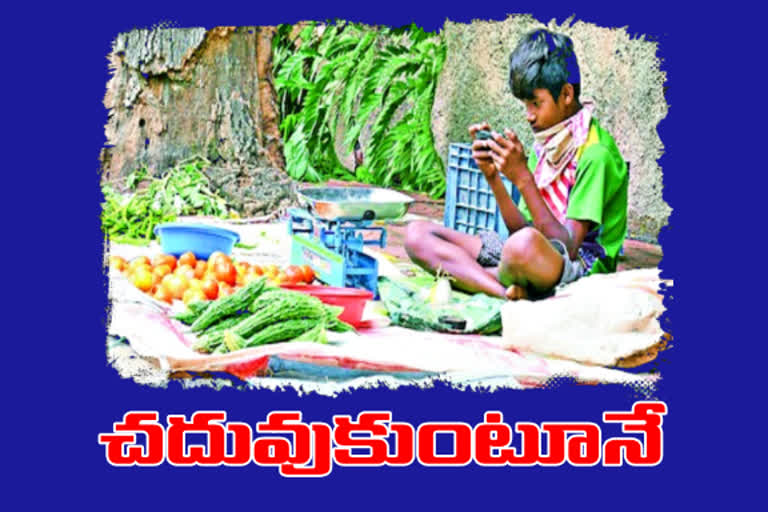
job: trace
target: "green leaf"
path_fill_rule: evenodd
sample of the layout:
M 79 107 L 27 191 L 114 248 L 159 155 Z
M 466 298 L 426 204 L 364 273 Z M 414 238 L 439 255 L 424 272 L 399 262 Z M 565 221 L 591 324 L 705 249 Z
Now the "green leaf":
M 435 151 L 431 128 L 431 113 L 437 81 L 445 59 L 445 42 L 440 35 L 429 33 L 414 25 L 393 29 L 338 22 L 304 28 L 299 52 L 289 39 L 290 29 L 280 26 L 273 41 L 276 84 L 281 110 L 281 132 L 284 138 L 287 167 L 291 177 L 308 180 L 320 180 L 332 177 L 347 179 L 353 175 L 339 163 L 335 149 L 336 130 L 340 122 L 345 126 L 344 145 L 350 152 L 365 130 L 370 136 L 364 147 L 365 163 L 353 173 L 357 181 L 416 189 L 431 195 L 444 193 L 445 179 L 441 158 Z M 410 106 L 395 123 L 394 115 L 405 102 Z

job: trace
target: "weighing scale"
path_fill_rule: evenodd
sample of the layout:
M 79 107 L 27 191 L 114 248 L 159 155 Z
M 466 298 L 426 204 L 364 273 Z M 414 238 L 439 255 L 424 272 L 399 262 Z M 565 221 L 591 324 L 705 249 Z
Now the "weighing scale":
M 396 220 L 404 215 L 413 199 L 404 194 L 390 190 L 376 188 L 334 187 L 307 188 L 297 193 L 303 208 L 290 208 L 288 228 L 292 238 L 290 262 L 295 265 L 309 265 L 314 271 L 317 279 L 330 286 L 369 289 L 378 299 L 378 263 L 376 259 L 364 253 L 364 246 L 371 245 L 384 248 L 386 244 L 386 229 L 371 225 L 375 220 Z

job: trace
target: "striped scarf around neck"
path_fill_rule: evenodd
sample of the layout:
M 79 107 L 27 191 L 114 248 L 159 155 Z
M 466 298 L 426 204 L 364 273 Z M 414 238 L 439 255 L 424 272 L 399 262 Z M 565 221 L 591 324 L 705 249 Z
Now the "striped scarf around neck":
M 534 150 L 538 158 L 537 166 L 534 172 L 534 179 L 542 197 L 552 213 L 562 224 L 565 220 L 570 190 L 575 182 L 576 167 L 577 163 L 575 158 L 579 147 L 586 142 L 594 109 L 594 103 L 590 101 L 584 101 L 581 108 L 576 114 L 545 130 L 534 133 Z

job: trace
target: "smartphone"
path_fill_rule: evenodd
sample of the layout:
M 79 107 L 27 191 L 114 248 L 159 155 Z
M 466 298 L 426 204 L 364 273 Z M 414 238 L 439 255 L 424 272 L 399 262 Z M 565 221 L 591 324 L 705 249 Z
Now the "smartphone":
M 475 138 L 478 140 L 484 140 L 491 139 L 492 135 L 491 131 L 483 130 L 478 130 L 475 134 Z

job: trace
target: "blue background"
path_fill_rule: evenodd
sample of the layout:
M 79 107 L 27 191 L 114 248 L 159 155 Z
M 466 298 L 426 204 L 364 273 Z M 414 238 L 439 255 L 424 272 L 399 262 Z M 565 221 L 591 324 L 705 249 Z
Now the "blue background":
M 749 403 L 760 377 L 748 366 L 758 353 L 735 348 L 738 340 L 751 339 L 739 318 L 752 311 L 736 304 L 742 266 L 730 241 L 745 224 L 725 221 L 718 193 L 727 186 L 725 155 L 731 167 L 741 164 L 742 152 L 730 152 L 733 139 L 705 123 L 713 120 L 743 129 L 760 101 L 759 88 L 739 92 L 723 62 L 740 68 L 744 53 L 725 51 L 723 44 L 740 44 L 744 25 L 719 12 L 674 12 L 666 2 L 625 4 L 528 3 L 424 4 L 390 1 L 378 4 L 274 3 L 253 2 L 238 8 L 210 2 L 119 2 L 76 12 L 71 5 L 41 8 L 21 7 L 7 19 L 4 47 L 5 121 L 14 131 L 5 137 L 5 212 L 12 217 L 6 231 L 27 249 L 6 246 L 7 276 L 12 306 L 5 316 L 5 454 L 10 492 L 5 497 L 30 509 L 73 504 L 117 510 L 183 505 L 300 508 L 476 509 L 486 504 L 528 508 L 667 509 L 682 504 L 707 508 L 744 503 L 761 473 L 748 465 L 757 454 L 740 432 L 765 401 Z M 658 41 L 671 109 L 658 128 L 666 149 L 660 163 L 664 171 L 664 198 L 675 210 L 662 236 L 664 276 L 676 279 L 664 325 L 675 336 L 674 347 L 653 363 L 663 374 L 657 397 L 667 401 L 664 462 L 657 468 L 425 468 L 418 465 L 388 469 L 335 467 L 329 477 L 316 480 L 288 480 L 265 468 L 111 468 L 96 438 L 129 410 L 158 410 L 161 415 L 225 408 L 231 420 L 257 423 L 271 410 L 303 410 L 306 420 L 330 422 L 332 414 L 355 414 L 362 410 L 392 410 L 397 421 L 481 421 L 483 410 L 503 410 L 506 421 L 600 421 L 602 411 L 628 409 L 638 396 L 625 387 L 563 385 L 551 391 L 476 393 L 447 389 L 363 390 L 333 398 L 299 395 L 295 392 L 251 392 L 149 388 L 121 378 L 105 361 L 106 282 L 102 270 L 102 237 L 99 227 L 99 150 L 104 145 L 107 114 L 102 102 L 108 77 L 106 56 L 117 33 L 173 20 L 177 26 L 258 25 L 333 18 L 392 25 L 416 24 L 433 31 L 447 20 L 502 19 L 510 12 L 531 13 L 540 20 L 576 18 L 608 27 L 627 26 L 628 32 Z M 741 212 L 738 203 L 727 211 Z

